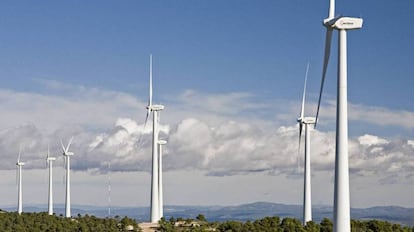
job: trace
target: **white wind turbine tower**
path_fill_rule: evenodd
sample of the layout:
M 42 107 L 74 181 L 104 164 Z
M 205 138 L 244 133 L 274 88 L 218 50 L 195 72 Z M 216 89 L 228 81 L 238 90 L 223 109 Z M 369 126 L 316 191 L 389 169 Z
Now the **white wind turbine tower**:
M 65 217 L 70 218 L 71 216 L 71 208 L 70 185 L 70 157 L 74 155 L 74 153 L 73 152 L 69 152 L 69 148 L 73 140 L 73 138 L 72 136 L 66 148 L 65 145 L 64 147 L 62 140 L 61 143 L 62 148 L 63 152 L 63 155 L 65 159 L 66 169 L 66 190 L 65 209 Z
M 349 181 L 348 152 L 348 127 L 347 104 L 347 30 L 362 29 L 363 20 L 360 18 L 342 17 L 344 16 L 335 17 L 335 0 L 330 0 L 329 17 L 322 22 L 327 29 L 324 60 L 321 84 L 316 120 L 318 119 L 319 110 L 323 89 L 330 53 L 331 42 L 332 34 L 334 29 L 339 31 L 338 42 L 339 46 L 338 51 L 338 70 L 337 93 L 336 143 L 335 166 L 334 208 L 334 232 L 350 232 L 350 204 Z
M 111 177 L 110 173 L 111 169 L 110 162 L 108 162 L 108 200 L 107 198 L 108 202 L 108 218 L 111 217 Z
M 151 222 L 154 223 L 158 222 L 161 219 L 160 214 L 160 201 L 159 194 L 160 196 L 159 185 L 160 187 L 159 180 L 159 171 L 158 164 L 159 166 L 158 157 L 158 143 L 159 129 L 158 127 L 159 119 L 158 119 L 160 111 L 164 109 L 164 105 L 153 105 L 152 102 L 152 55 L 150 55 L 150 69 L 149 92 L 149 97 L 148 106 L 146 107 L 147 111 L 144 127 L 145 128 L 148 118 L 152 111 L 153 115 L 153 129 L 152 152 L 152 165 L 151 188 L 151 204 L 150 208 L 151 212 Z
M 163 216 L 163 191 L 162 172 L 162 157 L 163 151 L 162 146 L 168 143 L 164 140 L 160 140 L 158 141 L 159 149 L 159 153 L 158 162 L 159 160 L 158 172 L 159 182 L 158 180 L 159 188 L 158 186 L 159 194 L 159 217 L 162 218 Z
M 311 192 L 311 179 L 310 156 L 310 125 L 315 124 L 316 120 L 314 117 L 304 117 L 305 98 L 306 90 L 307 76 L 308 78 L 309 63 L 307 66 L 305 77 L 305 81 L 302 100 L 301 110 L 300 117 L 296 120 L 299 124 L 299 149 L 301 144 L 301 140 L 303 125 L 305 128 L 305 151 L 304 158 L 305 156 L 304 177 L 304 185 L 303 206 L 303 223 L 305 226 L 308 221 L 312 221 L 312 215 Z
M 46 161 L 49 168 L 49 183 L 48 206 L 48 213 L 49 215 L 53 215 L 53 167 L 52 163 L 57 159 L 54 157 L 50 157 L 49 145 L 48 147 L 47 156 Z
M 19 149 L 18 160 L 17 158 L 16 166 L 18 173 L 17 172 L 18 184 L 18 214 L 20 215 L 22 212 L 22 166 L 26 165 L 25 164 L 25 163 L 20 161 L 21 155 L 21 149 Z

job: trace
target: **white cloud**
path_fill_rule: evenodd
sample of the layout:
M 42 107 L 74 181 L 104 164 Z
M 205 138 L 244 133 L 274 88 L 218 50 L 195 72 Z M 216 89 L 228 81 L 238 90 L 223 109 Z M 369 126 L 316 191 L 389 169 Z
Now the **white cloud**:
M 409 145 L 413 147 L 414 147 L 414 140 L 408 140 L 407 143 Z
M 348 102 L 348 117 L 350 121 L 357 121 L 375 125 L 384 126 L 395 126 L 401 128 L 401 129 L 412 130 L 414 129 L 414 112 L 403 110 L 397 110 L 374 106 L 370 106 Z M 331 99 L 326 101 L 326 104 L 322 105 L 320 111 L 320 117 L 326 121 L 320 120 L 321 124 L 333 123 L 336 117 L 336 101 Z M 316 104 L 314 104 L 313 108 L 316 108 Z
M 252 101 L 254 97 L 252 94 L 243 92 L 235 92 L 223 94 L 203 94 L 199 92 L 192 90 L 187 90 L 178 97 L 179 101 L 183 103 L 183 105 L 194 110 L 200 110 L 220 115 L 235 115 L 241 112 L 245 111 L 263 109 L 267 106 L 265 104 Z
M 370 146 L 377 145 L 388 144 L 388 141 L 384 139 L 380 138 L 377 136 L 376 136 L 365 134 L 365 135 L 358 137 L 358 140 L 361 145 Z
M 97 89 L 75 89 L 71 89 L 70 95 L 66 96 L 19 92 L 0 89 L 0 102 L 2 102 L 2 106 L 0 118 L 0 128 L 8 128 L 12 125 L 20 125 L 23 123 L 30 123 L 34 124 L 43 131 L 51 132 L 66 125 L 69 126 L 79 126 L 88 127 L 92 129 L 109 127 L 119 116 L 130 116 L 139 111 L 145 107 L 145 103 L 138 100 L 130 95 L 122 93 L 110 91 L 105 91 Z
M 19 143 L 25 146 L 24 158 L 29 162 L 26 168 L 44 168 L 44 150 L 50 142 L 53 154 L 60 154 L 59 140 L 75 135 L 73 147 L 76 156 L 73 160 L 73 169 L 78 170 L 89 170 L 93 172 L 105 172 L 107 163 L 111 161 L 112 171 L 149 171 L 151 166 L 151 128 L 150 123 L 145 129 L 143 124 L 132 118 L 133 115 L 142 115 L 142 121 L 145 115 L 145 103 L 128 94 L 110 91 L 63 85 L 59 83 L 53 83 L 47 86 L 62 91 L 72 90 L 68 95 L 48 95 L 36 93 L 27 93 L 8 90 L 0 90 L 0 100 L 4 103 L 0 113 L 0 123 L 3 128 L 9 125 L 22 125 L 17 127 L 4 129 L 0 133 L 0 150 L 4 159 L 11 161 L 0 164 L 1 169 L 13 169 Z M 170 97 L 161 121 L 161 137 L 166 138 L 169 142 L 165 149 L 164 167 L 167 171 L 180 170 L 199 170 L 211 175 L 220 176 L 261 172 L 273 175 L 284 175 L 291 176 L 297 174 L 298 146 L 298 126 L 279 126 L 280 123 L 261 118 L 255 112 L 266 109 L 267 105 L 255 102 L 254 96 L 247 93 L 216 94 L 210 95 L 189 90 L 175 98 Z M 367 134 L 356 138 L 350 138 L 349 144 L 351 173 L 364 176 L 375 175 L 384 183 L 390 183 L 397 178 L 412 180 L 414 148 L 412 141 L 386 139 Z M 316 172 L 333 172 L 335 149 L 335 133 L 312 130 L 311 134 L 312 154 L 312 169 Z M 372 108 L 350 105 L 362 121 Z M 377 110 L 375 115 L 370 115 L 370 122 L 376 122 L 383 118 L 382 111 L 385 115 L 396 114 L 389 110 Z M 392 122 L 391 124 L 410 128 L 410 124 Z M 410 112 L 403 117 L 411 118 Z M 299 160 L 303 159 L 301 150 Z M 32 123 L 21 124 L 28 121 Z

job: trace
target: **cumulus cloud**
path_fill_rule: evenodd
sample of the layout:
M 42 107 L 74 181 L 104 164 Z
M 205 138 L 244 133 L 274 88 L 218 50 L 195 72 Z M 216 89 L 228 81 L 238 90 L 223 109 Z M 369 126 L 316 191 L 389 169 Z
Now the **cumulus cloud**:
M 350 167 L 353 173 L 364 176 L 369 175 L 374 175 L 378 176 L 381 183 L 394 183 L 398 180 L 401 181 L 407 180 L 408 181 L 413 181 L 413 180 L 410 174 L 414 171 L 414 147 L 409 145 L 409 141 L 398 139 L 390 141 L 386 140 L 386 139 L 371 135 L 364 135 L 355 140 L 351 140 L 350 147 Z
M 50 143 L 52 153 L 56 156 L 61 157 L 60 139 L 66 140 L 75 135 L 72 148 L 75 153 L 72 163 L 73 170 L 101 173 L 106 171 L 110 161 L 112 171 L 138 171 L 149 172 L 151 168 L 151 122 L 146 127 L 133 115 L 145 115 L 145 103 L 128 94 L 104 90 L 69 86 L 53 82 L 48 84 L 48 88 L 63 91 L 70 89 L 72 93 L 64 95 L 51 95 L 4 90 L 0 90 L 0 100 L 3 104 L 0 114 L 0 126 L 6 129 L 0 130 L 0 149 L 2 160 L 8 161 L 0 163 L 0 169 L 13 169 L 20 144 L 24 149 L 23 158 L 27 163 L 26 168 L 44 168 L 46 147 Z M 282 125 L 267 118 L 260 118 L 256 112 L 267 108 L 268 104 L 258 104 L 254 96 L 247 93 L 205 94 L 189 90 L 174 98 L 170 97 L 161 121 L 161 138 L 169 141 L 164 150 L 164 167 L 165 171 L 182 170 L 202 170 L 208 175 L 220 176 L 261 172 L 274 175 L 298 176 L 298 156 L 303 164 L 303 151 L 298 152 L 298 126 L 293 124 Z M 353 176 L 377 176 L 380 183 L 389 184 L 399 179 L 413 181 L 414 177 L 410 175 L 414 170 L 414 144 L 413 140 L 383 138 L 367 134 L 349 140 L 350 171 Z M 311 163 L 313 172 L 333 172 L 335 155 L 335 131 L 327 131 L 311 130 Z M 385 123 L 384 115 L 401 114 L 392 110 L 350 105 L 354 112 L 350 114 L 352 119 L 364 121 L 368 117 L 371 123 Z M 389 124 L 410 129 L 412 113 L 406 112 L 405 119 Z M 9 125 L 20 125 L 13 128 Z M 324 113 L 329 112 L 329 106 Z M 369 110 L 376 112 L 371 114 Z
M 359 144 L 367 146 L 380 145 L 387 144 L 388 142 L 387 140 L 380 138 L 377 136 L 376 136 L 365 134 L 365 135 L 358 137 L 358 140 Z
M 245 174 L 253 172 L 263 172 L 273 175 L 280 175 L 293 176 L 297 174 L 297 156 L 303 162 L 302 150 L 298 155 L 298 130 L 297 126 L 275 128 L 265 128 L 232 120 L 213 126 L 207 122 L 192 118 L 187 118 L 173 126 L 171 130 L 165 130 L 163 135 L 169 142 L 165 149 L 164 166 L 165 170 L 203 170 L 209 175 L 222 176 L 226 175 Z M 350 138 L 349 143 L 350 174 L 367 176 L 372 175 L 378 176 L 381 183 L 390 183 L 396 178 L 411 179 L 410 173 L 414 170 L 414 149 L 407 140 L 390 140 L 367 134 L 356 138 Z M 151 159 L 150 135 L 146 136 L 140 148 L 136 144 L 139 139 L 139 135 L 128 134 L 126 130 L 119 134 L 121 130 L 116 127 L 110 134 L 96 136 L 102 147 L 97 149 L 101 152 L 111 151 L 116 157 L 119 151 L 123 154 L 130 154 L 131 160 L 126 159 L 130 163 L 140 166 L 142 170 L 149 171 Z M 335 151 L 335 133 L 312 130 L 311 135 L 311 156 L 312 170 L 333 172 Z M 130 144 L 117 147 L 125 141 Z M 95 142 L 92 147 L 97 147 Z M 128 147 L 128 151 L 122 150 Z M 128 167 L 124 163 L 123 168 Z
M 99 172 L 102 167 L 105 172 L 105 166 L 109 161 L 111 164 L 111 170 L 116 171 L 149 171 L 151 166 L 151 145 L 150 141 L 152 136 L 150 136 L 151 128 L 148 124 L 148 126 L 140 125 L 132 119 L 124 118 L 119 118 L 115 124 L 114 128 L 108 133 L 102 133 L 98 135 L 88 144 L 88 148 L 85 155 L 87 161 L 100 161 L 88 169 L 95 169 Z M 161 124 L 159 128 L 161 137 L 169 132 L 169 126 Z
M 161 137 L 165 136 L 168 141 L 165 151 L 164 166 L 165 170 L 190 170 L 194 169 L 206 171 L 209 175 L 229 175 L 261 171 L 285 173 L 296 169 L 292 168 L 296 163 L 297 147 L 287 141 L 297 137 L 296 127 L 276 130 L 268 130 L 241 122 L 229 121 L 213 127 L 206 122 L 193 118 L 188 118 L 181 121 L 170 130 L 164 125 Z M 89 154 L 94 153 L 100 156 L 113 156 L 115 163 L 119 163 L 118 156 L 125 163 L 122 167 L 128 164 L 134 164 L 140 166 L 142 170 L 149 171 L 151 156 L 150 134 L 142 133 L 142 127 L 136 125 L 132 126 L 139 129 L 134 131 L 126 129 L 118 123 L 110 133 L 97 135 L 95 139 L 89 146 Z M 127 121 L 132 125 L 131 120 L 123 119 L 118 121 Z

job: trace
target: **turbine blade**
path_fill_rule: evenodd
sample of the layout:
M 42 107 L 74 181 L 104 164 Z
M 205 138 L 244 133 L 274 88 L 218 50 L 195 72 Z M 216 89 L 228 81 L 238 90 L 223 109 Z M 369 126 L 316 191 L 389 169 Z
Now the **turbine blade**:
M 329 13 L 328 18 L 331 19 L 335 17 L 335 0 L 330 0 Z
M 16 164 L 16 185 L 18 185 L 19 172 L 18 171 L 18 167 Z
M 72 135 L 71 139 L 70 139 L 68 144 L 66 148 L 66 152 L 70 151 L 69 150 L 69 148 L 72 143 L 74 137 Z
M 149 110 L 148 109 L 146 116 L 143 129 L 143 133 L 144 133 L 147 125 L 148 119 L 150 115 L 151 111 Z
M 144 124 L 143 130 L 139 137 L 137 143 L 139 148 L 141 144 L 141 140 L 143 136 L 143 135 L 145 132 L 146 127 L 147 125 L 148 119 L 151 113 L 150 109 L 149 111 L 148 109 L 146 116 Z
M 331 45 L 331 42 L 333 30 L 331 28 L 327 28 L 326 38 L 325 47 L 324 61 L 322 75 L 320 91 L 317 109 L 316 115 L 316 119 L 314 125 L 315 129 L 318 121 L 319 112 L 321 101 L 323 91 L 324 83 L 326 76 L 327 69 L 329 61 Z
M 300 171 L 300 154 L 301 142 L 301 138 L 303 127 L 303 126 L 302 122 L 299 122 L 299 132 L 298 147 L 298 154 L 297 158 L 298 164 L 298 174 Z
M 150 73 L 149 88 L 149 99 L 148 106 L 152 106 L 152 53 L 150 56 Z
M 20 162 L 21 154 L 21 150 L 22 150 L 21 146 L 19 146 L 19 150 L 17 162 Z
M 61 143 L 62 150 L 64 154 L 66 153 L 66 149 L 64 145 L 63 144 L 62 138 L 60 141 Z
M 48 145 L 47 155 L 46 164 L 46 169 L 48 167 L 49 159 L 50 155 L 49 144 Z
M 301 123 L 300 121 L 299 130 L 299 148 L 300 150 L 301 142 L 301 138 L 303 127 L 302 121 Z
M 304 115 L 305 98 L 306 93 L 306 89 L 308 74 L 309 68 L 309 64 L 308 62 L 305 75 L 305 79 L 303 92 L 302 101 L 301 109 L 300 118 L 303 119 Z

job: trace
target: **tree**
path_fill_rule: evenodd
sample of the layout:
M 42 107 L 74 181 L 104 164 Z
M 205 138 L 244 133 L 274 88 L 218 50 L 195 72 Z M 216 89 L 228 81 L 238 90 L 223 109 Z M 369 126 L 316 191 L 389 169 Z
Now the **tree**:
M 255 231 L 261 231 L 278 232 L 280 227 L 279 225 L 280 223 L 280 218 L 276 216 L 272 217 L 266 217 L 262 219 L 257 220 L 253 223 Z
M 207 221 L 204 215 L 203 214 L 199 214 L 196 218 L 197 220 L 205 222 L 206 221 Z
M 305 231 L 310 232 L 320 232 L 320 226 L 314 222 L 312 221 L 308 221 L 304 227 Z
M 304 231 L 303 227 L 302 227 L 301 223 L 298 219 L 292 218 L 284 218 L 281 223 L 280 226 L 283 232 L 300 232 Z
M 332 232 L 333 230 L 333 223 L 327 218 L 325 218 L 321 221 L 320 226 L 320 232 Z
M 241 232 L 253 232 L 257 231 L 253 223 L 249 221 L 248 221 L 245 223 L 244 224 Z
M 163 232 L 171 232 L 175 231 L 174 224 L 175 226 L 175 223 L 174 218 L 170 218 L 170 221 L 166 221 L 164 217 L 162 217 L 159 222 L 160 231 Z
M 227 221 L 222 223 L 217 227 L 218 231 L 223 232 L 236 232 L 241 231 L 243 227 L 243 223 L 236 221 Z

